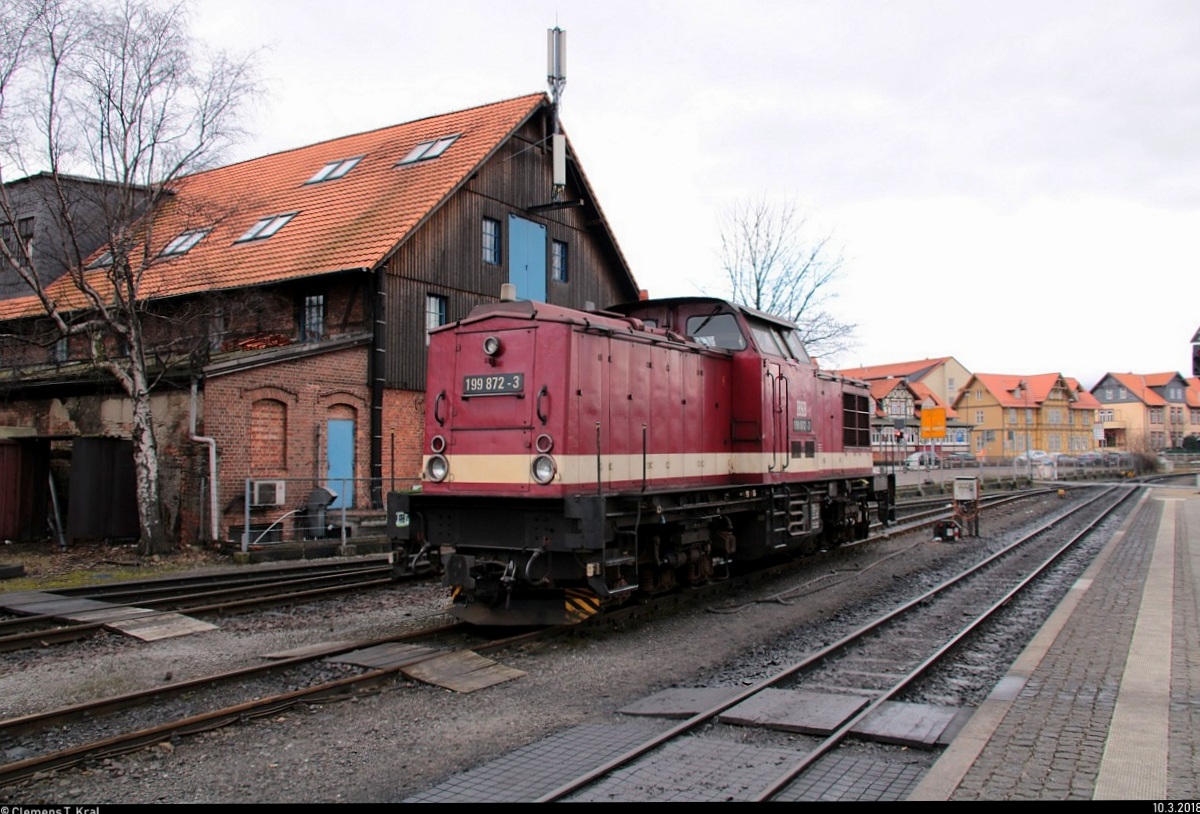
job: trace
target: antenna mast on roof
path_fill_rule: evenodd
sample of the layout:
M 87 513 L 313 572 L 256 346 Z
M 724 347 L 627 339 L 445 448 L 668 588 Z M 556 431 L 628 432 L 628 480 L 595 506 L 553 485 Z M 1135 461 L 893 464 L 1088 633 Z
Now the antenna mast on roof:
M 566 167 L 565 136 L 560 132 L 558 111 L 560 97 L 566 82 L 565 72 L 566 54 L 566 32 L 557 26 L 548 30 L 547 77 L 551 93 L 551 133 L 553 157 L 553 174 L 554 198 L 558 199 L 566 187 Z

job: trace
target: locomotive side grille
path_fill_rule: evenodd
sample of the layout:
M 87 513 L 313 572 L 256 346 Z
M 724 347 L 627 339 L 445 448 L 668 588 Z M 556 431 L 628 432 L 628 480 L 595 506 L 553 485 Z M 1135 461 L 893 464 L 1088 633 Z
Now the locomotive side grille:
M 843 393 L 843 443 L 845 447 L 870 447 L 870 408 L 868 396 L 851 393 Z

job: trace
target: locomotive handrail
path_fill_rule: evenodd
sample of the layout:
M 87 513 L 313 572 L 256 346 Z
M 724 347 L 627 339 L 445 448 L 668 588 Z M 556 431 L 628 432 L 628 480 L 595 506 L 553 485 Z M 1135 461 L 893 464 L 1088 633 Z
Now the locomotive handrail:
M 771 431 L 770 445 L 771 449 L 771 462 L 768 467 L 769 471 L 774 472 L 777 466 L 778 452 L 778 423 L 777 419 L 778 413 L 778 385 L 777 378 L 769 366 L 766 374 L 771 384 L 771 397 L 772 403 L 770 407 L 771 414 L 769 424 Z
M 788 444 L 790 435 L 790 422 L 788 413 L 788 409 L 790 398 L 790 381 L 786 375 L 780 375 L 783 386 L 781 395 L 782 407 L 782 437 L 783 439 L 782 462 L 781 470 L 786 471 L 789 466 L 790 456 L 788 448 Z
M 446 396 L 446 391 L 442 390 L 435 398 L 435 402 L 433 412 L 434 417 L 439 426 L 444 426 L 444 418 L 439 415 L 439 408 Z
M 547 423 L 548 417 L 543 411 L 542 406 L 543 397 L 549 398 L 548 386 L 543 385 L 538 393 L 536 405 L 536 413 L 543 426 Z

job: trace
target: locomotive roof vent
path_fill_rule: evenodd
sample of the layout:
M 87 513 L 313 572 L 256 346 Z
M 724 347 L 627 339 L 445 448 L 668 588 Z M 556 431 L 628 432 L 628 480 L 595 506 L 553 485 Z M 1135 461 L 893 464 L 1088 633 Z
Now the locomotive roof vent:
M 501 285 L 500 301 L 514 301 L 517 299 L 516 286 L 512 283 L 505 283 Z

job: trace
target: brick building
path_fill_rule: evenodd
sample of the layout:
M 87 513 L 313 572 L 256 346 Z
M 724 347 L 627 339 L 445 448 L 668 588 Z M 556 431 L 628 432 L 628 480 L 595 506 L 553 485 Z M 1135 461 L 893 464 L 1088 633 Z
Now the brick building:
M 252 529 L 278 522 L 282 531 L 302 520 L 311 488 L 322 484 L 337 494 L 330 508 L 376 509 L 385 490 L 418 480 L 427 330 L 465 316 L 477 304 L 498 300 L 502 283 L 516 284 L 518 297 L 578 307 L 635 299 L 639 291 L 569 142 L 560 132 L 549 97 L 539 93 L 315 144 L 187 176 L 140 227 L 155 256 L 141 287 L 157 385 L 153 411 L 163 474 L 163 510 L 168 527 L 181 542 L 237 538 L 248 518 Z M 0 405 L 0 506 L 23 501 L 32 506 L 0 533 L 41 534 L 44 508 L 66 495 L 66 536 L 123 536 L 128 524 L 100 525 L 129 513 L 123 485 L 130 475 L 119 445 L 129 439 L 128 401 L 91 367 L 84 338 L 31 344 L 20 339 L 46 329 L 36 299 L 16 294 L 0 300 Z M 51 284 L 49 293 L 71 301 L 70 275 Z M 87 260 L 88 273 L 103 274 L 103 247 Z

